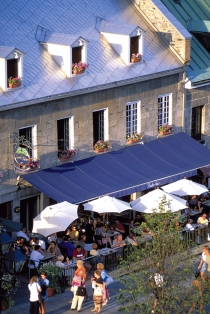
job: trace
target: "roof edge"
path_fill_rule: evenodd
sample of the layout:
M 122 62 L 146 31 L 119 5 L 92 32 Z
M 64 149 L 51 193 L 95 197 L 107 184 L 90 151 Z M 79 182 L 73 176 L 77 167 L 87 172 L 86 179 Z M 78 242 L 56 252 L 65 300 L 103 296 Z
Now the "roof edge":
M 177 68 L 160 72 L 149 74 L 145 76 L 140 76 L 130 79 L 123 80 L 115 82 L 104 84 L 97 86 L 90 87 L 74 91 L 67 92 L 50 96 L 46 96 L 41 98 L 37 98 L 32 100 L 14 103 L 7 105 L 7 104 L 0 106 L 0 112 L 17 108 L 33 105 L 39 103 L 47 102 L 63 98 L 71 97 L 79 95 L 81 95 L 81 93 L 86 94 L 93 92 L 104 90 L 108 88 L 113 88 L 130 84 L 149 80 L 167 76 L 170 75 L 181 73 L 186 71 L 186 66 L 182 66 Z

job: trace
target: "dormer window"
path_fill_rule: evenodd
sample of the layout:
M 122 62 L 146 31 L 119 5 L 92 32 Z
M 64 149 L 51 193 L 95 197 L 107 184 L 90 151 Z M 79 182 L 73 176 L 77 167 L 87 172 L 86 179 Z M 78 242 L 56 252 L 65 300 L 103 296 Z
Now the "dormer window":
M 13 47 L 0 46 L 0 63 L 1 67 L 0 78 L 0 85 L 3 90 L 7 90 L 9 88 L 16 88 L 20 86 L 21 86 L 22 82 L 23 70 L 23 52 Z
M 139 27 L 134 25 L 126 24 L 119 25 L 117 24 L 108 22 L 100 18 L 97 18 L 96 23 L 96 27 L 99 32 L 104 36 L 114 49 L 124 61 L 128 66 L 129 64 L 139 62 L 142 60 L 143 50 L 143 35 L 144 31 Z M 135 58 L 135 62 L 131 60 Z
M 83 63 L 87 64 L 87 47 L 88 41 L 81 37 L 78 37 L 78 35 L 72 35 L 60 33 L 55 33 L 47 30 L 40 26 L 37 26 L 36 39 L 41 42 L 57 63 L 69 78 L 73 75 L 73 67 L 72 69 L 73 64 Z

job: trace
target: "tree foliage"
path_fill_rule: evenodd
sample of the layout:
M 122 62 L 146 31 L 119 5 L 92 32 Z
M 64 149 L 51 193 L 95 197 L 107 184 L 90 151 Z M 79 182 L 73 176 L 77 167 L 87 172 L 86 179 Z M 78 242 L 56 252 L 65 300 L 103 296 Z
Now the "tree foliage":
M 161 289 L 161 297 L 154 313 L 168 314 L 175 313 L 177 314 L 186 312 L 184 310 L 190 306 L 193 302 L 192 283 L 194 272 L 193 258 L 180 231 L 179 226 L 177 226 L 178 218 L 177 214 L 170 211 L 165 211 L 166 200 L 162 199 L 157 210 L 146 217 L 146 222 L 136 229 L 135 232 L 139 236 L 145 227 L 150 229 L 152 233 L 152 241 L 147 241 L 142 243 L 137 247 L 132 246 L 126 260 L 121 260 L 120 273 L 121 274 L 120 281 L 124 287 L 120 292 L 119 299 L 119 303 L 123 312 L 131 314 L 138 313 L 151 313 L 155 297 L 148 279 L 156 273 L 163 272 L 164 285 Z

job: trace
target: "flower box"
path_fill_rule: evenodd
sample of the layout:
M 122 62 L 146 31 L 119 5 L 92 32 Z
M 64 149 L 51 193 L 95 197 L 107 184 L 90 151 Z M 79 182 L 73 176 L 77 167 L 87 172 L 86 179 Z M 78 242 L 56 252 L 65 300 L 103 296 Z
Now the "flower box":
M 75 76 L 76 75 L 84 73 L 85 69 L 87 69 L 89 65 L 87 63 L 83 62 L 79 61 L 81 62 L 75 63 L 72 65 L 72 72 Z
M 95 150 L 94 148 L 95 152 L 98 152 L 96 153 L 100 152 L 104 152 L 105 151 L 104 148 L 95 148 Z
M 94 151 L 97 152 L 104 152 L 109 150 L 112 149 L 113 142 L 112 144 L 111 142 L 107 140 L 103 141 L 105 140 L 100 140 L 98 141 L 97 141 L 93 147 Z
M 20 86 L 21 84 L 21 82 L 17 82 L 19 83 L 9 83 L 9 88 L 15 88 Z
M 65 149 L 67 150 L 63 150 L 61 154 L 60 152 L 58 155 L 59 160 L 62 162 L 64 162 L 72 160 L 76 154 L 76 150 L 74 149 Z
M 141 57 L 137 57 L 139 58 L 131 58 L 131 63 L 137 63 L 141 61 Z
M 130 144 L 140 142 L 140 140 L 138 139 L 128 139 L 128 143 Z
M 74 70 L 71 72 L 75 75 L 82 74 L 85 72 L 85 68 L 84 70 Z

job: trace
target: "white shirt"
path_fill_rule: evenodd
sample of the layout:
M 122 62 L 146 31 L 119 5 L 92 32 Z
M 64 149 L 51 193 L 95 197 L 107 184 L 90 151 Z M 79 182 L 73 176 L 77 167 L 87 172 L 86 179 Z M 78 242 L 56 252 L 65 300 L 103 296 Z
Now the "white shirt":
M 28 284 L 28 288 L 30 292 L 30 296 L 29 300 L 32 302 L 40 300 L 38 298 L 39 291 L 37 290 L 40 289 L 40 285 L 37 283 L 35 282 L 31 284 Z
M 205 252 L 202 252 L 202 259 L 205 263 L 206 259 L 206 255 Z
M 39 261 L 43 259 L 44 257 L 41 253 L 35 250 L 34 250 L 31 252 L 30 259 L 31 260 L 35 261 L 35 267 L 38 267 L 39 263 Z M 30 268 L 34 268 L 33 265 L 30 265 Z
M 44 250 L 46 250 L 46 245 L 45 241 L 41 240 L 40 239 L 38 244 L 42 247 L 41 248 Z
M 192 230 L 194 230 L 194 227 L 189 223 L 188 222 L 184 228 L 185 231 Z
M 27 235 L 22 231 L 18 231 L 20 232 L 17 232 L 17 237 L 21 237 L 26 239 L 26 241 L 29 241 L 29 239 Z
M 161 274 L 157 273 L 155 273 L 154 278 L 156 285 L 156 286 L 161 287 L 163 286 L 163 276 Z

